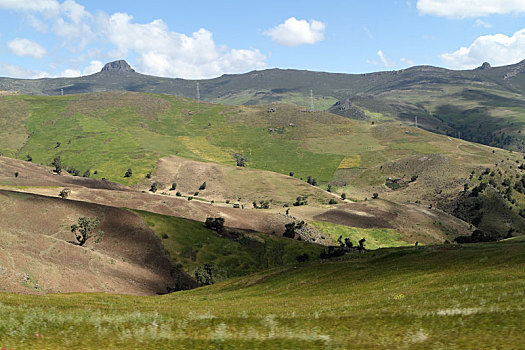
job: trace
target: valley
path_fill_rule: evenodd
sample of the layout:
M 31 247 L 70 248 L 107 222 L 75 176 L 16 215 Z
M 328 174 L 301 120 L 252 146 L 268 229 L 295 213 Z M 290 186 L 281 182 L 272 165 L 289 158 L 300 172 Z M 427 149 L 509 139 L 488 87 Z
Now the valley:
M 101 72 L 82 78 L 24 81 L 0 78 L 0 89 L 18 91 L 0 97 L 0 346 L 10 348 L 172 348 L 343 348 L 473 348 L 480 337 L 488 348 L 519 342 L 522 323 L 523 257 L 525 225 L 525 159 L 521 150 L 522 106 L 521 65 L 455 72 L 431 67 L 416 67 L 401 71 L 354 75 L 278 70 L 260 71 L 201 81 L 202 99 L 190 99 L 194 81 L 143 76 L 121 62 Z M 310 85 L 314 80 L 325 87 L 313 102 L 322 108 L 308 109 Z M 96 223 L 83 243 L 77 236 L 83 219 Z M 510 71 L 517 73 L 509 79 L 498 79 Z M 56 96 L 56 90 L 64 88 L 65 96 Z M 112 78 L 114 89 L 105 89 Z

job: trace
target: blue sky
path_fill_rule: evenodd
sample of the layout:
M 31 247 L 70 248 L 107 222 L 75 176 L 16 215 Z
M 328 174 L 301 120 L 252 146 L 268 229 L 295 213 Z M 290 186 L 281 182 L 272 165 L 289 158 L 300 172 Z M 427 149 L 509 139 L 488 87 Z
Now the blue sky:
M 0 0 L 0 76 L 27 78 L 88 75 L 98 71 L 104 63 L 117 59 L 126 59 L 137 71 L 153 75 L 187 78 L 211 78 L 227 73 L 240 73 L 252 70 L 276 67 L 350 73 L 400 69 L 415 65 L 427 64 L 455 69 L 470 69 L 486 61 L 495 66 L 515 63 L 525 59 L 525 0 L 421 0 L 273 1 L 176 1 L 152 0 L 148 1 L 50 0 Z

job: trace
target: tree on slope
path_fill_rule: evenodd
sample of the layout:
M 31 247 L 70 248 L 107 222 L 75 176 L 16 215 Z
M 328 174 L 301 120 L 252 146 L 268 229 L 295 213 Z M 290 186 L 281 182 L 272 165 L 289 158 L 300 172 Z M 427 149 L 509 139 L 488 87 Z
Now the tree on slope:
M 85 243 L 91 236 L 95 230 L 98 226 L 100 222 L 98 218 L 80 217 L 76 224 L 71 225 L 71 232 L 75 234 L 78 242 L 78 245 L 83 246 Z

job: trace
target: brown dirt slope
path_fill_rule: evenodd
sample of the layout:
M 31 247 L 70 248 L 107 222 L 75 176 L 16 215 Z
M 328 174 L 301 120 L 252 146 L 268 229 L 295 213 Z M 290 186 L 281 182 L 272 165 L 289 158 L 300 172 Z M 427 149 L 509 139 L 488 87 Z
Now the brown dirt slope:
M 168 191 L 169 195 L 162 195 L 160 190 L 155 194 L 148 191 L 137 191 L 125 186 L 106 181 L 86 178 L 74 177 L 68 174 L 54 175 L 51 168 L 5 157 L 0 157 L 0 188 L 21 192 L 37 194 L 56 198 L 63 187 L 71 190 L 70 200 L 100 204 L 115 207 L 143 210 L 160 214 L 185 218 L 204 222 L 207 217 L 223 216 L 226 220 L 226 225 L 233 228 L 249 230 L 271 234 L 282 234 L 284 230 L 284 225 L 290 221 L 278 214 L 262 210 L 248 209 L 251 204 L 244 209 L 236 209 L 229 205 L 217 203 L 213 205 L 199 200 L 188 201 L 186 197 L 176 197 L 174 191 Z M 291 179 L 294 183 L 298 182 L 310 191 L 324 192 L 300 181 Z M 211 180 L 209 188 L 213 190 L 215 183 Z M 13 176 L 15 172 L 19 172 L 18 177 Z M 281 212 L 285 212 L 285 208 L 280 208 Z M 192 162 L 199 166 L 200 162 Z M 282 177 L 288 181 L 287 176 Z M 212 167 L 216 165 L 207 164 Z
M 151 179 L 145 179 L 138 185 L 139 189 L 148 190 L 153 182 L 158 182 L 160 191 L 168 191 L 172 183 L 177 183 L 177 190 L 183 194 L 192 195 L 198 191 L 200 197 L 216 201 L 224 201 L 228 199 L 235 203 L 240 197 L 240 203 L 251 207 L 253 201 L 272 200 L 272 206 L 282 207 L 285 203 L 292 204 L 298 196 L 305 196 L 309 198 L 309 203 L 314 205 L 327 204 L 333 195 L 319 188 L 293 177 L 268 171 L 195 161 L 175 156 L 169 156 L 160 159 L 157 163 L 156 169 Z M 206 187 L 203 191 L 198 188 L 206 181 Z
M 66 187 L 71 189 L 70 200 L 100 204 L 115 207 L 142 210 L 160 214 L 185 218 L 203 222 L 208 217 L 224 217 L 228 227 L 272 234 L 282 234 L 286 223 L 290 222 L 290 218 L 283 215 L 287 208 L 275 207 L 270 210 L 255 210 L 249 205 L 242 209 L 233 209 L 232 204 L 216 203 L 212 205 L 208 202 L 197 200 L 188 201 L 186 197 L 176 197 L 174 191 L 166 191 L 164 196 L 162 187 L 155 195 L 144 189 L 149 183 L 143 182 L 141 192 L 124 186 L 94 179 L 86 179 L 64 175 L 52 175 L 51 169 L 23 161 L 0 157 L 0 188 L 48 196 L 56 198 L 61 189 Z M 462 221 L 435 208 L 429 210 L 425 205 L 401 204 L 391 200 L 370 200 L 358 203 L 347 203 L 334 206 L 325 205 L 294 207 L 289 208 L 291 216 L 298 220 L 309 220 L 326 221 L 351 227 L 374 228 L 391 228 L 403 234 L 408 243 L 416 240 L 425 244 L 441 243 L 446 239 L 451 240 L 459 235 L 469 234 L 470 228 Z M 221 194 L 229 193 L 222 172 L 234 171 L 242 175 L 247 174 L 252 170 L 184 160 L 178 157 L 169 157 L 161 159 L 157 173 L 150 181 L 170 183 L 175 179 L 178 184 L 177 188 L 189 194 L 203 182 L 207 182 L 206 190 L 200 192 L 217 200 Z M 273 174 L 283 177 L 283 181 L 291 181 L 294 187 L 297 181 L 302 186 L 314 191 L 319 190 L 312 186 L 279 174 Z M 19 177 L 15 178 L 12 172 L 18 168 L 20 172 Z M 325 240 L 325 244 L 333 243 Z M 249 189 L 248 183 L 244 188 Z
M 188 276 L 173 267 L 169 258 L 165 255 L 160 241 L 143 222 L 139 216 L 127 210 L 86 203 L 51 198 L 35 195 L 0 190 L 0 291 L 5 292 L 33 293 L 100 292 L 144 295 L 168 292 L 168 288 L 193 288 L 197 284 Z M 83 247 L 70 243 L 75 239 L 69 228 L 80 216 L 99 217 L 101 221 L 97 231 L 103 231 L 103 239 L 97 243 L 94 238 L 89 239 Z
M 25 161 L 0 156 L 0 185 L 8 186 L 47 187 L 83 187 L 97 189 L 119 190 L 122 191 L 130 190 L 126 186 L 111 182 L 101 180 L 72 176 L 64 171 L 61 175 L 55 174 L 52 168 Z M 14 175 L 18 172 L 18 176 Z
M 318 210 L 314 208 L 306 208 L 300 207 L 291 209 L 290 213 L 311 220 L 328 222 L 349 227 L 368 228 L 384 228 L 393 229 L 402 234 L 405 241 L 411 243 L 417 241 L 423 244 L 439 244 L 446 240 L 452 241 L 457 236 L 470 234 L 472 230 L 468 224 L 438 209 L 419 204 L 401 204 L 386 200 L 377 199 L 358 203 L 347 203 L 339 205 L 332 209 Z

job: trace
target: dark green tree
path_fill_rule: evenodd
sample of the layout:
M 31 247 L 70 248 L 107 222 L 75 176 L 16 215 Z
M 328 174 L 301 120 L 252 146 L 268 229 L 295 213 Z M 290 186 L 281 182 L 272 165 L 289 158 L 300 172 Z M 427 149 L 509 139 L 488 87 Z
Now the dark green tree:
M 154 182 L 151 186 L 149 190 L 150 191 L 154 193 L 158 190 L 158 186 L 157 182 Z
M 57 174 L 61 174 L 63 167 L 60 156 L 56 156 L 51 164 L 52 165 L 55 167 L 55 171 Z
M 71 232 L 74 233 L 78 242 L 78 245 L 83 246 L 85 243 L 91 236 L 93 232 L 98 226 L 100 222 L 98 218 L 80 217 L 76 224 L 71 225 Z
M 224 227 L 225 219 L 221 217 L 214 218 L 208 217 L 205 222 L 205 227 L 219 233 L 223 233 L 225 229 Z
M 204 264 L 203 266 L 199 266 L 195 271 L 194 275 L 195 279 L 199 284 L 204 285 L 209 285 L 213 284 L 217 282 L 221 279 L 220 272 L 218 268 L 212 264 Z

